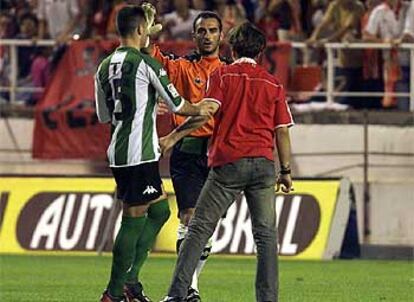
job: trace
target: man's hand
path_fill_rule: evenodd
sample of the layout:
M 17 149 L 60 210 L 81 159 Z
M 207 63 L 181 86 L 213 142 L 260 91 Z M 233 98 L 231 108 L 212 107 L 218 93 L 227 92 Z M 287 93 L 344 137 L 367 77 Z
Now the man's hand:
M 276 192 L 279 192 L 280 188 L 282 192 L 287 193 L 293 191 L 291 175 L 289 174 L 280 174 L 279 172 L 276 183 Z
M 157 115 L 164 115 L 170 112 L 169 108 L 162 98 L 158 98 Z
M 162 25 L 160 24 L 155 24 L 156 9 L 151 3 L 145 2 L 144 2 L 141 7 L 142 7 L 145 13 L 145 15 L 146 21 L 148 25 L 147 29 L 148 35 L 152 36 L 156 34 L 162 30 Z

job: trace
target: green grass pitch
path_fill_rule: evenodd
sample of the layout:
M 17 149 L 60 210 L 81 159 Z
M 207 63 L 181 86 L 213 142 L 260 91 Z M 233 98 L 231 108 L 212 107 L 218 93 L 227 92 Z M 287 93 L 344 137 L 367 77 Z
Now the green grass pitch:
M 398 261 L 369 261 L 355 260 L 345 261 L 338 260 L 334 261 L 280 261 L 280 302 L 297 301 L 303 302 L 320 301 L 359 301 L 363 302 L 374 301 L 414 301 L 414 262 Z M 0 260 L 0 302 L 25 301 L 97 301 L 107 282 L 112 257 L 105 256 L 21 256 L 1 255 Z M 202 297 L 204 302 L 254 302 L 254 287 L 255 259 L 251 257 L 235 257 L 212 255 L 200 279 Z M 171 277 L 175 261 L 175 255 L 152 255 L 143 269 L 142 278 L 147 293 L 156 302 L 165 294 Z

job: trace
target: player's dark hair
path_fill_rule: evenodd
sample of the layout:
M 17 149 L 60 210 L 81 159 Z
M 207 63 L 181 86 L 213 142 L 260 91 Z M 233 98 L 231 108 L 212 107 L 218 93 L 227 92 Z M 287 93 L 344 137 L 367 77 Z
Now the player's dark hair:
M 134 5 L 129 5 L 124 7 L 118 12 L 116 20 L 116 25 L 118 33 L 122 37 L 126 37 L 130 35 L 137 29 L 141 22 L 145 21 L 145 15 L 144 11 L 140 6 Z
M 206 19 L 213 18 L 217 20 L 219 24 L 219 29 L 221 33 L 222 29 L 222 22 L 220 17 L 217 13 L 210 11 L 203 11 L 197 15 L 193 22 L 193 32 L 197 31 L 196 30 L 196 25 L 199 19 Z
M 229 33 L 229 43 L 232 49 L 239 57 L 243 57 L 254 58 L 258 56 L 262 52 L 266 46 L 266 39 L 264 34 L 255 26 L 249 22 L 245 22 L 240 25 L 233 28 Z

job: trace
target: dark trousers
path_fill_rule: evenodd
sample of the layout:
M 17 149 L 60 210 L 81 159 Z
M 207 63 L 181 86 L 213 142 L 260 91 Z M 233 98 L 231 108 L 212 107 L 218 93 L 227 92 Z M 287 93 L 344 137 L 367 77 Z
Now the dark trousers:
M 259 158 L 244 158 L 232 163 L 211 169 L 196 206 L 195 214 L 190 223 L 188 234 L 182 245 L 177 262 L 171 286 L 169 292 L 169 296 L 180 297 L 185 297 L 198 261 L 205 245 L 213 233 L 219 220 L 240 193 L 244 191 L 252 220 L 252 230 L 257 249 L 256 294 L 256 301 L 265 302 L 271 302 L 278 301 L 278 275 L 277 252 L 277 240 L 275 202 L 275 173 L 274 162 L 260 156 Z

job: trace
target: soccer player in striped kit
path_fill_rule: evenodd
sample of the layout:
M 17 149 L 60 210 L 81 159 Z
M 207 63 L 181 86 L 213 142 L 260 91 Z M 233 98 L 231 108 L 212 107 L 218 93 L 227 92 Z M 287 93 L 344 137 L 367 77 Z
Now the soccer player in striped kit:
M 159 172 L 158 161 L 161 156 L 156 128 L 157 96 L 161 96 L 173 112 L 180 115 L 210 115 L 211 106 L 207 103 L 196 106 L 190 103 L 180 96 L 171 82 L 161 64 L 149 56 L 141 53 L 140 49 L 148 45 L 148 34 L 158 29 L 151 26 L 153 22 L 147 22 L 143 8 L 136 6 L 126 6 L 119 11 L 117 18 L 117 29 L 120 37 L 121 45 L 99 65 L 95 80 L 95 93 L 97 112 L 100 123 L 111 123 L 111 139 L 107 152 L 109 163 L 117 185 L 117 198 L 123 202 L 123 214 L 120 229 L 116 237 L 113 248 L 113 260 L 110 281 L 100 300 L 105 302 L 116 301 L 127 301 L 124 291 L 135 298 L 129 301 L 140 302 L 151 300 L 143 293 L 142 284 L 138 282 L 138 274 L 158 233 L 170 215 L 167 196 L 163 188 Z

